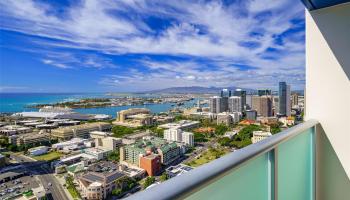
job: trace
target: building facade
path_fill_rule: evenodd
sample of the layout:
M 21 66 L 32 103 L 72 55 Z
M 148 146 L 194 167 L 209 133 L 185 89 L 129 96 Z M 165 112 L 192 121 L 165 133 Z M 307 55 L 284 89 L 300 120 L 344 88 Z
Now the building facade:
M 278 114 L 282 116 L 290 116 L 291 112 L 291 108 L 290 89 L 290 85 L 287 85 L 286 82 L 280 82 L 279 85 L 279 110 Z
M 75 137 L 86 138 L 90 137 L 90 132 L 95 131 L 107 131 L 111 129 L 111 124 L 104 122 L 97 122 L 95 123 L 90 123 L 72 126 L 65 127 L 54 129 L 51 132 L 51 136 L 60 140 L 67 140 L 71 139 Z
M 160 172 L 161 168 L 161 158 L 159 155 L 155 154 L 151 154 L 151 155 L 141 157 L 140 160 L 140 168 L 146 170 L 147 174 L 150 176 L 154 176 L 158 174 Z
M 168 129 L 164 131 L 164 139 L 168 141 L 181 142 L 191 146 L 195 145 L 194 144 L 194 137 L 193 133 L 189 132 L 185 132 L 180 129 Z
M 242 111 L 245 111 L 246 101 L 246 91 L 245 91 L 241 89 L 236 89 L 234 92 L 234 96 L 238 96 L 241 97 L 241 101 Z
M 273 135 L 269 132 L 261 131 L 253 131 L 253 137 L 251 139 L 253 144 L 258 142 L 271 136 Z
M 252 99 L 252 109 L 256 110 L 258 115 L 267 117 L 272 116 L 272 98 L 269 96 L 253 96 Z
M 118 171 L 113 171 L 115 172 L 100 173 L 94 172 L 90 172 L 83 175 L 79 178 L 78 177 L 79 187 L 81 191 L 81 196 L 86 199 L 91 200 L 99 200 L 106 199 L 109 194 L 111 194 L 112 191 L 117 188 L 117 181 L 125 176 L 124 174 Z
M 244 111 L 242 109 L 242 97 L 238 96 L 232 96 L 228 98 L 228 106 L 229 112 L 240 112 Z
M 219 113 L 224 112 L 228 110 L 228 97 L 224 97 L 214 96 L 209 99 L 209 102 L 210 112 L 215 113 Z

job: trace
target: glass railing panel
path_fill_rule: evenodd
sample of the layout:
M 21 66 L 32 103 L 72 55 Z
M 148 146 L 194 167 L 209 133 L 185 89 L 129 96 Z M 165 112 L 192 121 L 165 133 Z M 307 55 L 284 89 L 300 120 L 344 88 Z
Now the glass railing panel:
M 273 193 L 272 185 L 273 171 L 273 157 L 271 152 L 267 152 L 243 164 L 239 167 L 226 175 L 203 188 L 198 191 L 193 191 L 195 192 L 185 199 L 194 200 L 212 199 L 215 200 L 228 200 L 226 199 L 236 200 L 234 199 L 240 200 L 244 199 L 245 200 L 270 200 Z
M 311 128 L 306 131 L 290 139 L 289 140 L 278 145 L 277 168 L 277 183 L 278 199 L 289 200 L 314 200 L 314 150 L 315 146 L 314 141 L 314 130 L 315 129 Z

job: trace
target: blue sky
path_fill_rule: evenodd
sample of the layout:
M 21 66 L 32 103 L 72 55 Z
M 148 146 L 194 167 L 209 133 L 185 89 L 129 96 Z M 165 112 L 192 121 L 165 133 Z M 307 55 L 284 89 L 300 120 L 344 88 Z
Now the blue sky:
M 91 0 L 79 1 L 62 0 L 58 1 L 44 0 L 1 0 L 0 5 L 0 92 L 101 92 L 114 91 L 119 92 L 152 90 L 170 87 L 188 86 L 221 87 L 234 86 L 248 88 L 276 88 L 279 81 L 286 81 L 292 85 L 292 89 L 303 89 L 305 81 L 305 36 L 304 7 L 299 1 L 289 0 L 277 0 L 187 1 L 179 0 L 173 1 L 155 0 L 151 1 L 141 0 Z

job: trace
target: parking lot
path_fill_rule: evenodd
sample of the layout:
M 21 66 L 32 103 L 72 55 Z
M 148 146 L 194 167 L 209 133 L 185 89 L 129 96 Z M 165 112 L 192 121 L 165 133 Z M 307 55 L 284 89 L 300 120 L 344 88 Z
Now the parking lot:
M 27 176 L 26 176 L 13 180 L 8 181 L 4 183 L 0 184 L 0 199 L 7 199 L 15 197 L 21 195 L 22 193 L 23 192 L 33 188 L 35 188 L 39 186 L 39 184 L 35 177 Z

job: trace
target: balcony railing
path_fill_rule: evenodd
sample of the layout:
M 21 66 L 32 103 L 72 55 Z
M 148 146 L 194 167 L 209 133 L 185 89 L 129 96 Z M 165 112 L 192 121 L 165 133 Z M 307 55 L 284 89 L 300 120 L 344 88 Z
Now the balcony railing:
M 211 199 L 219 200 L 224 199 L 253 200 L 271 200 L 275 199 L 292 200 L 311 200 L 315 199 L 315 148 L 316 125 L 319 123 L 315 120 L 310 120 L 306 122 L 286 130 L 269 138 L 229 154 L 180 176 L 171 179 L 163 183 L 139 193 L 132 195 L 128 199 L 156 200 L 163 199 L 190 199 L 196 200 Z

